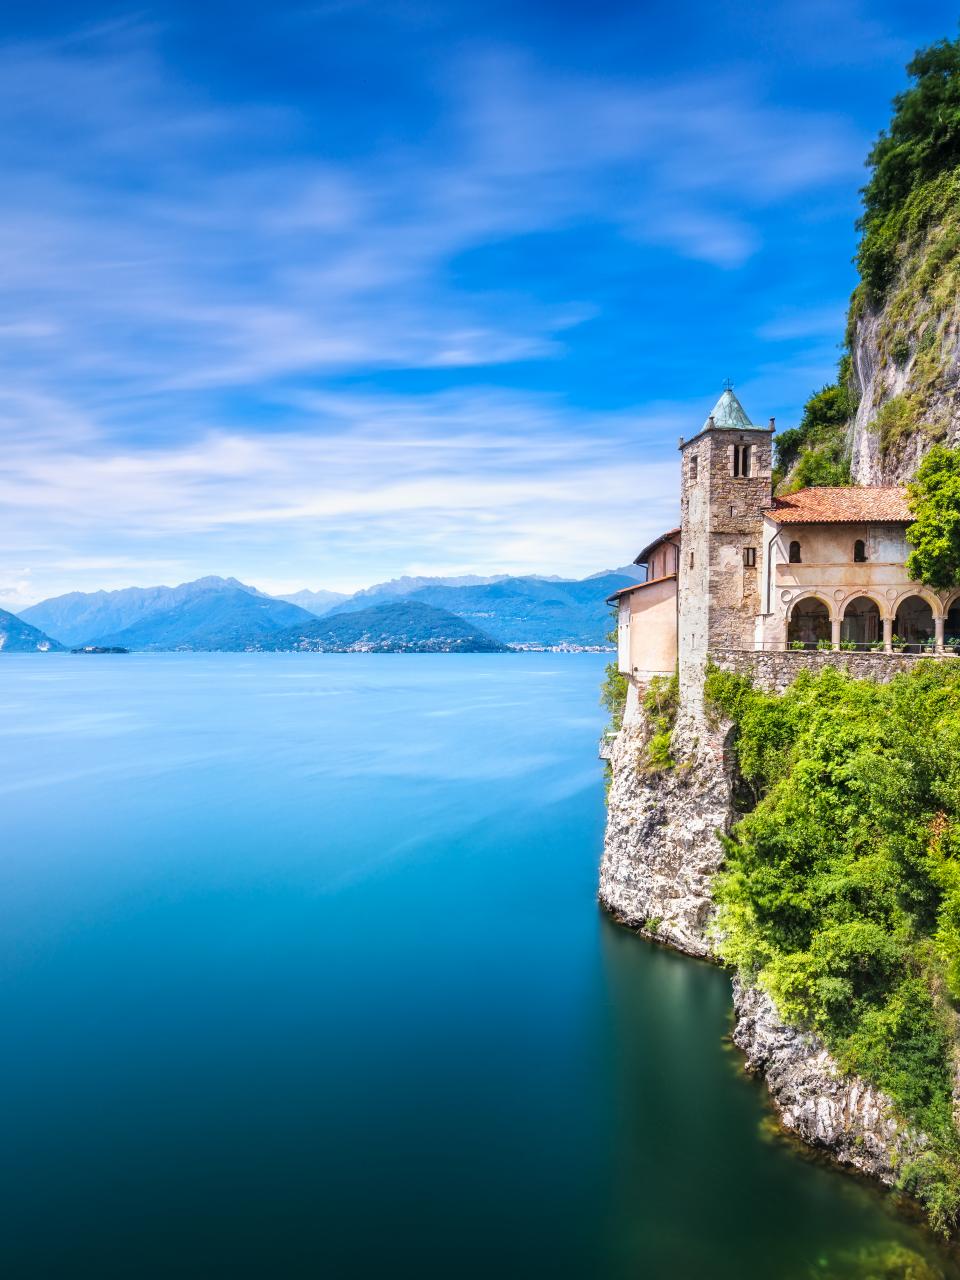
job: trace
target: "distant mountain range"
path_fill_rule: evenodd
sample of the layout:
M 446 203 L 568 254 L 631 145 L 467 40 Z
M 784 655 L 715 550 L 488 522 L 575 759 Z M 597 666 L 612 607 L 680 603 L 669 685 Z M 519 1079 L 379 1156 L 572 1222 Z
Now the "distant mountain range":
M 36 627 L 29 624 L 13 613 L 0 609 L 0 652 L 55 652 L 62 651 L 64 647 Z
M 508 577 L 480 584 L 457 585 L 428 582 L 402 593 L 406 599 L 444 609 L 463 618 L 504 644 L 553 646 L 562 644 L 588 646 L 602 644 L 610 627 L 609 608 L 604 601 L 612 592 L 637 580 L 619 570 L 582 580 L 563 580 L 534 577 Z M 333 607 L 325 616 L 340 615 L 356 608 L 355 601 L 362 599 L 368 606 L 396 597 L 391 583 L 381 588 L 372 588 Z
M 19 617 L 55 637 L 68 647 L 93 643 L 100 644 L 102 637 L 111 636 L 149 617 L 171 610 L 201 595 L 209 600 L 213 592 L 239 590 L 255 597 L 264 594 L 233 579 L 210 576 L 173 587 L 130 588 L 89 593 L 75 592 L 45 600 L 22 611 Z
M 395 599 L 388 603 L 333 616 L 311 617 L 308 622 L 276 634 L 260 646 L 266 649 L 330 652 L 401 652 L 414 653 L 437 652 L 504 652 L 506 647 L 461 618 L 447 611 L 405 599 Z
M 348 594 L 332 591 L 322 590 L 312 591 L 308 589 L 303 589 L 295 593 L 277 596 L 276 598 L 296 605 L 318 616 L 322 615 L 338 604 L 350 598 Z
M 128 627 L 89 638 L 87 642 L 99 646 L 120 646 L 132 650 L 242 650 L 261 647 L 285 630 L 316 621 L 313 615 L 293 604 L 257 594 L 240 586 L 209 587 L 189 596 L 173 607 L 152 613 Z
M 602 646 L 611 623 L 606 598 L 614 591 L 637 580 L 641 574 L 632 566 L 579 580 L 526 576 L 403 577 L 367 588 L 348 597 L 339 592 L 306 590 L 276 598 L 233 578 L 207 577 L 181 585 L 69 594 L 45 600 L 21 612 L 17 647 L 119 646 L 133 650 L 207 650 L 294 649 L 388 651 L 497 651 L 505 647 Z M 31 631 L 38 639 L 29 644 Z

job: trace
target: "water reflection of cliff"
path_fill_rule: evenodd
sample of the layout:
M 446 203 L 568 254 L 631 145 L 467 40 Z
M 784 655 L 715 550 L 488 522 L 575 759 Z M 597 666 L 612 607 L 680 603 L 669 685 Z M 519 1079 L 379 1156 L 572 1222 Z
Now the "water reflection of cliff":
M 613 1103 L 612 1161 L 616 1191 L 611 1209 L 610 1240 L 613 1274 L 661 1276 L 709 1275 L 712 1280 L 741 1280 L 745 1276 L 809 1277 L 915 1276 L 905 1265 L 913 1259 L 916 1280 L 956 1280 L 960 1273 L 921 1230 L 898 1216 L 894 1207 L 867 1181 L 797 1157 L 789 1144 L 769 1141 L 769 1113 L 763 1088 L 744 1074 L 740 1056 L 726 1040 L 730 1024 L 730 983 L 724 972 L 648 943 L 602 917 L 600 936 L 606 1000 L 606 1063 Z M 884 1258 L 902 1270 L 869 1271 L 869 1266 Z

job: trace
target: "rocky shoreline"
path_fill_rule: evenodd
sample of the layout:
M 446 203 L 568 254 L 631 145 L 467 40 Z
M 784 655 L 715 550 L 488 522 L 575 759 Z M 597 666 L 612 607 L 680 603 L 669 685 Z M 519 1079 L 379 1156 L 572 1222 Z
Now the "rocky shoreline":
M 642 706 L 632 705 L 610 752 L 611 780 L 606 831 L 598 897 L 603 907 L 619 922 L 647 937 L 697 958 L 716 959 L 708 928 L 712 913 L 711 881 L 723 862 L 723 846 L 717 833 L 728 830 L 735 820 L 733 767 L 725 747 L 726 731 L 689 712 L 677 724 L 672 741 L 674 768 L 654 773 L 645 767 L 646 746 L 650 736 Z M 899 1166 L 926 1146 L 924 1137 L 897 1125 L 889 1098 L 857 1076 L 845 1075 L 817 1037 L 784 1024 L 766 992 L 732 979 L 735 1022 L 732 1040 L 745 1056 L 745 1069 L 763 1078 L 782 1127 L 839 1163 L 893 1187 Z

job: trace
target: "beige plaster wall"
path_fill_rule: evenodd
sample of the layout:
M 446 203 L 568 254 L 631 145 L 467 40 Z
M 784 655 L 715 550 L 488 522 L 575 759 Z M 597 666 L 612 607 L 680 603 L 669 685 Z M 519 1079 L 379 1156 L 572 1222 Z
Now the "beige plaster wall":
M 649 583 L 620 597 L 618 620 L 618 664 L 620 672 L 643 684 L 654 675 L 673 674 L 677 661 L 677 582 L 675 576 Z
M 937 593 L 910 580 L 904 565 L 909 551 L 903 525 L 865 524 L 778 526 L 767 520 L 769 545 L 765 609 L 761 641 L 763 647 L 774 649 L 782 646 L 791 610 L 799 600 L 812 595 L 822 600 L 829 610 L 831 621 L 841 620 L 848 605 L 859 596 L 867 596 L 876 602 L 882 619 L 893 619 L 902 601 L 911 596 L 921 595 L 930 605 L 935 618 L 944 616 L 957 592 Z M 789 544 L 796 539 L 801 545 L 801 563 L 789 563 Z M 864 540 L 867 558 L 863 563 L 853 561 L 855 540 Z

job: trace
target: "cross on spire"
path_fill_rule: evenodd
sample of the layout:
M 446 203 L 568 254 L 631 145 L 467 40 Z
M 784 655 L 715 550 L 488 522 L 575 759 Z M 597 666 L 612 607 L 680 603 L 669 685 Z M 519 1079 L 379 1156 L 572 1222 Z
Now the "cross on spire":
M 730 378 L 728 376 L 724 381 L 723 386 L 724 391 L 733 391 L 733 384 Z

